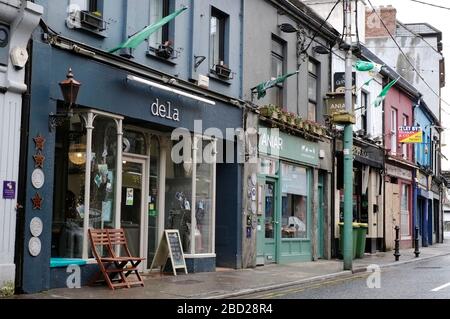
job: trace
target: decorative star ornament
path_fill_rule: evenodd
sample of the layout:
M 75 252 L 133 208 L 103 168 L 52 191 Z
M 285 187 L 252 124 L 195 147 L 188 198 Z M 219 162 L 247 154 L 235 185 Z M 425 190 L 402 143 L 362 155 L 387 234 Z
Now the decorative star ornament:
M 43 151 L 46 140 L 44 137 L 39 134 L 37 137 L 33 138 L 34 141 L 36 146 L 36 150 L 40 150 Z
M 43 199 L 40 195 L 39 193 L 36 193 L 34 197 L 31 199 L 33 204 L 33 209 L 36 210 L 41 210 L 42 206 L 42 203 Z
M 45 161 L 45 157 L 41 154 L 37 154 L 33 156 L 35 163 L 35 168 L 39 168 L 43 169 L 44 161 Z

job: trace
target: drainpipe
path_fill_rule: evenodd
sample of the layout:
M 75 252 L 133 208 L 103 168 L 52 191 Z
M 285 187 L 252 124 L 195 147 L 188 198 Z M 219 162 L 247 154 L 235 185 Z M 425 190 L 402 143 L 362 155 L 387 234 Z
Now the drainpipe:
M 30 58 L 25 68 L 25 85 L 27 86 L 27 90 L 22 97 L 22 111 L 21 126 L 20 149 L 19 168 L 18 185 L 26 185 L 27 178 L 28 174 L 27 170 L 28 150 L 29 127 L 30 119 L 31 97 L 32 60 L 33 52 L 33 42 L 29 41 L 27 50 L 30 56 Z M 17 215 L 16 234 L 15 257 L 16 272 L 15 277 L 15 281 L 16 293 L 23 293 L 22 288 L 23 261 L 24 257 L 23 251 L 25 234 L 25 208 L 27 203 L 26 198 L 26 187 L 19 187 L 17 197 Z
M 245 30 L 244 23 L 244 0 L 241 0 L 240 24 L 241 28 L 240 43 L 240 49 L 241 47 L 240 54 L 240 70 L 239 74 L 240 84 L 239 93 L 240 99 L 244 99 L 244 78 L 243 74 L 244 62 L 244 34 Z

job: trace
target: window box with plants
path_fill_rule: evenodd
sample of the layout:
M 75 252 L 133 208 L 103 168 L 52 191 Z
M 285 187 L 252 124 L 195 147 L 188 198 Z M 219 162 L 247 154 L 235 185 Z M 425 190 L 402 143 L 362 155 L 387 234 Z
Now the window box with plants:
M 172 58 L 174 53 L 174 50 L 172 46 L 172 42 L 171 41 L 167 41 L 163 44 L 160 44 L 155 50 L 155 55 L 162 58 L 167 59 Z
M 96 31 L 102 31 L 106 30 L 106 22 L 103 20 L 101 12 L 97 11 L 93 12 L 87 11 L 81 11 L 80 14 L 80 21 L 82 26 Z
M 218 64 L 214 65 L 213 70 L 216 75 L 221 78 L 226 79 L 231 79 L 232 75 L 232 72 L 230 68 L 225 64 L 222 61 Z
M 274 105 L 270 104 L 272 105 L 265 106 L 261 108 L 260 109 L 260 114 L 263 116 L 273 119 L 279 119 L 280 111 L 280 109 Z

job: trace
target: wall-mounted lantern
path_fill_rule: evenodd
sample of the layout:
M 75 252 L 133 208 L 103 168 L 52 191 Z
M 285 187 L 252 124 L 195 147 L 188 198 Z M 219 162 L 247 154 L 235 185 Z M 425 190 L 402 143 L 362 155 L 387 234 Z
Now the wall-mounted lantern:
M 74 76 L 71 68 L 70 67 L 67 76 L 66 74 L 66 79 L 60 82 L 59 84 L 64 100 L 64 110 L 56 114 L 50 113 L 49 118 L 49 128 L 52 133 L 55 129 L 55 128 L 62 125 L 62 124 L 73 116 L 73 108 L 76 104 L 77 98 L 81 84 L 80 82 L 74 79 Z

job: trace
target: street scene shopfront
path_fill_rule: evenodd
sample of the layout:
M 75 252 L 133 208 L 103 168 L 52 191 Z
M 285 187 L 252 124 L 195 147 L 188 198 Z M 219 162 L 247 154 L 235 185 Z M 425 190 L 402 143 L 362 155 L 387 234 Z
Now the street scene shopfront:
M 319 149 L 318 144 L 295 136 L 289 135 L 276 129 L 260 127 L 259 132 L 259 153 L 257 213 L 258 217 L 257 236 L 257 264 L 283 263 L 312 260 L 312 243 L 313 213 L 312 208 L 313 192 L 313 173 L 319 164 Z M 323 232 L 324 224 L 318 226 Z M 323 200 L 323 187 L 321 187 L 321 195 Z
M 365 250 L 369 252 L 375 252 L 382 249 L 383 229 L 383 198 L 384 188 L 383 177 L 384 151 L 380 146 L 358 139 L 354 139 L 353 154 L 354 159 L 353 166 L 353 221 L 357 223 L 367 224 L 368 225 Z M 343 222 L 344 201 L 343 174 L 343 160 L 342 141 L 337 141 L 337 185 L 339 201 L 339 215 L 336 214 L 336 226 L 339 222 Z M 339 235 L 339 228 L 336 227 L 336 234 Z
M 24 291 L 33 292 L 55 287 L 66 287 L 66 266 L 75 264 L 81 266 L 82 284 L 87 284 L 97 270 L 87 233 L 90 228 L 100 229 L 123 228 L 132 254 L 146 259 L 139 271 L 148 272 L 165 229 L 177 229 L 179 233 L 189 272 L 214 271 L 216 266 L 235 262 L 239 246 L 237 236 L 230 240 L 222 235 L 237 233 L 239 216 L 238 199 L 240 195 L 239 165 L 235 163 L 224 164 L 222 159 L 226 144 L 234 145 L 234 136 L 227 143 L 225 129 L 240 127 L 242 116 L 239 107 L 206 97 L 186 97 L 154 86 L 143 76 L 138 76 L 125 70 L 102 64 L 53 48 L 51 64 L 36 65 L 36 83 L 42 83 L 42 89 L 35 94 L 31 108 L 31 116 L 35 119 L 30 125 L 27 197 L 33 204 L 26 207 L 26 225 L 36 216 L 42 220 L 43 229 L 39 237 L 25 232 L 25 244 L 30 241 L 32 235 L 39 240 L 41 248 L 32 250 L 27 244 L 23 248 L 23 263 L 22 286 Z M 74 75 L 82 84 L 73 116 L 58 125 L 49 124 L 49 115 L 61 112 L 64 107 L 57 84 L 66 74 L 70 66 Z M 36 44 L 35 53 L 42 61 L 50 48 Z M 44 81 L 43 76 L 54 79 Z

